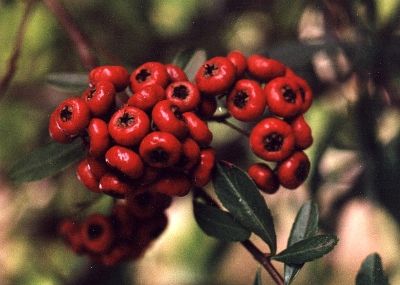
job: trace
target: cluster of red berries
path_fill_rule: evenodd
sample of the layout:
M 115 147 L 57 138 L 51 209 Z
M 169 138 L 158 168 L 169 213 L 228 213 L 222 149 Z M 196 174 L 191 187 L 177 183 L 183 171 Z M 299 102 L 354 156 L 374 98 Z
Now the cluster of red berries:
M 196 74 L 196 83 L 200 91 L 205 94 L 226 95 L 226 105 L 229 112 L 235 119 L 245 122 L 258 122 L 252 129 L 249 138 L 250 148 L 259 158 L 277 164 L 273 170 L 267 163 L 253 163 L 247 171 L 259 188 L 267 193 L 275 193 L 281 185 L 289 189 L 294 189 L 300 186 L 308 176 L 310 165 L 309 159 L 303 150 L 309 147 L 313 141 L 311 129 L 302 115 L 310 108 L 313 97 L 312 92 L 307 82 L 279 61 L 256 54 L 246 58 L 240 51 L 232 51 L 225 57 L 215 57 L 207 61 Z
M 142 256 L 153 240 L 157 238 L 165 229 L 168 221 L 164 211 L 171 204 L 171 197 L 160 193 L 145 192 L 137 195 L 128 195 L 127 200 L 119 200 L 113 207 L 110 216 L 97 213 L 89 215 L 84 221 L 80 222 L 68 218 L 62 221 L 59 225 L 59 232 L 66 242 L 75 253 L 88 255 L 94 262 L 102 264 L 106 266 L 112 266 L 120 262 L 127 260 L 134 260 Z

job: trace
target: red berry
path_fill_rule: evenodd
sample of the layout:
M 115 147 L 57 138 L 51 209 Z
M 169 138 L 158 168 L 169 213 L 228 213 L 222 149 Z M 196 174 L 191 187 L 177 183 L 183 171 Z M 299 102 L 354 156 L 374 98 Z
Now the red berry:
M 132 150 L 125 147 L 120 146 L 116 145 L 107 150 L 105 156 L 105 160 L 108 165 L 117 169 L 126 175 L 134 179 L 140 177 L 143 173 L 143 165 L 142 161 L 140 157 L 137 153 Z
M 84 253 L 85 251 L 81 234 L 81 225 L 78 223 L 69 219 L 62 220 L 59 226 L 59 231 L 62 236 L 67 244 L 68 244 L 75 253 L 80 254 Z
M 165 99 L 165 93 L 163 88 L 159 85 L 153 84 L 154 85 L 149 85 L 145 86 L 141 89 L 132 95 L 127 102 L 128 105 L 136 107 L 144 111 L 150 111 L 157 102 Z
M 91 169 L 87 159 L 83 159 L 78 165 L 76 169 L 76 174 L 78 179 L 85 187 L 91 191 L 96 193 L 100 193 L 102 191 L 99 187 L 99 178 L 95 176 Z
M 200 160 L 198 164 L 194 169 L 193 174 L 192 172 L 192 177 L 194 185 L 198 187 L 202 187 L 206 185 L 211 179 L 212 171 L 214 167 L 215 163 L 215 153 L 214 149 L 210 148 L 207 148 L 200 151 Z
M 201 146 L 207 146 L 211 143 L 213 136 L 207 125 L 207 123 L 199 118 L 195 113 L 191 112 L 184 112 L 183 116 L 186 122 L 189 132 L 190 136 Z
M 231 86 L 235 79 L 236 68 L 235 67 L 230 60 L 225 57 L 214 57 L 205 62 L 200 68 L 197 72 L 195 76 L 195 80 L 199 90 L 202 92 L 210 94 L 217 94 L 225 91 Z
M 259 189 L 266 193 L 271 194 L 275 193 L 278 191 L 279 187 L 280 186 L 279 181 L 276 175 L 268 165 L 263 163 L 254 163 L 249 167 L 248 172 L 249 175 L 253 180 Z
M 292 77 L 298 86 L 298 90 L 300 94 L 302 101 L 302 105 L 301 109 L 302 113 L 305 113 L 310 107 L 312 103 L 313 99 L 313 94 L 311 88 L 307 82 L 302 78 L 298 76 L 294 76 Z
M 76 97 L 70 97 L 57 106 L 54 112 L 55 119 L 60 129 L 68 136 L 75 136 L 84 130 L 89 123 L 90 117 L 90 111 L 86 103 L 82 98 Z
M 248 57 L 247 62 L 247 67 L 250 74 L 252 76 L 259 80 L 268 81 L 276 77 L 284 76 L 286 69 L 286 67 L 279 61 L 262 56 L 262 55 L 255 54 Z
M 114 238 L 114 232 L 109 218 L 103 215 L 99 214 L 92 214 L 86 218 L 81 227 L 81 234 L 84 246 L 91 252 L 95 253 L 99 253 L 106 252 L 111 246 L 113 242 Z
M 186 137 L 188 131 L 186 123 L 183 119 L 181 111 L 179 107 L 172 102 L 168 100 L 162 100 L 155 105 L 152 111 L 152 118 L 154 123 L 160 131 L 168 132 L 180 139 Z
M 133 92 L 137 92 L 145 86 L 150 85 L 157 84 L 164 88 L 168 85 L 169 77 L 166 67 L 162 63 L 156 62 L 147 62 L 135 69 L 130 76 L 130 85 Z
M 177 138 L 171 134 L 167 132 L 162 132 L 156 131 L 148 134 L 141 142 L 139 148 L 139 152 L 143 160 L 149 165 L 158 168 L 162 168 L 169 167 L 175 165 L 179 161 L 182 149 L 181 144 Z
M 72 136 L 66 134 L 60 127 L 57 122 L 57 113 L 55 112 L 53 112 L 50 116 L 48 129 L 50 137 L 55 141 L 61 143 L 69 143 L 71 142 L 73 137 L 70 137 Z
M 171 82 L 184 81 L 188 81 L 187 75 L 185 73 L 179 66 L 172 64 L 166 64 L 165 66 Z
M 114 86 L 117 92 L 123 91 L 127 87 L 129 83 L 129 73 L 124 67 L 120 66 L 100 66 L 91 70 L 89 76 L 89 80 L 91 85 L 96 85 L 100 81 L 107 81 L 111 82 Z
M 150 122 L 147 114 L 143 111 L 135 107 L 129 106 L 125 106 L 120 109 L 114 113 L 109 122 L 108 127 L 109 133 L 116 143 L 126 146 L 133 146 L 139 143 L 143 137 L 147 134 L 150 128 Z
M 310 127 L 305 120 L 302 114 L 292 120 L 290 124 L 291 124 L 295 138 L 295 143 L 297 148 L 302 149 L 302 150 L 307 148 L 312 145 L 313 142 L 312 131 Z
M 288 157 L 293 151 L 295 143 L 295 140 L 293 132 L 289 124 L 279 119 L 270 117 L 262 120 L 252 129 L 249 140 L 250 146 L 252 150 L 256 155 L 265 160 L 270 161 L 279 161 L 284 159 Z
M 167 171 L 162 174 L 162 176 L 148 187 L 150 191 L 155 192 L 162 193 L 169 196 L 177 196 L 181 197 L 187 195 L 192 187 L 192 183 L 188 176 L 182 172 L 178 171 Z
M 103 155 L 107 150 L 110 144 L 110 139 L 108 131 L 108 126 L 106 122 L 102 120 L 97 118 L 93 118 L 90 122 L 87 130 L 89 138 L 89 153 L 91 156 L 98 157 Z
M 82 95 L 82 97 L 85 101 L 91 112 L 95 116 L 102 116 L 108 113 L 114 103 L 115 97 L 115 89 L 113 84 L 109 81 L 98 81 L 95 85 L 86 89 Z
M 265 86 L 264 90 L 269 111 L 275 114 L 275 115 L 287 118 L 293 117 L 301 113 L 302 113 L 303 103 L 298 87 L 295 81 L 289 77 L 280 77 L 272 80 Z
M 196 141 L 191 138 L 186 138 L 182 143 L 182 153 L 178 166 L 184 170 L 189 170 L 193 168 L 196 165 L 200 158 L 200 148 Z
M 242 52 L 236 50 L 229 53 L 228 53 L 227 57 L 233 64 L 236 68 L 236 77 L 239 78 L 242 76 L 247 68 L 247 62 L 246 58 L 243 54 Z
M 298 187 L 305 181 L 308 176 L 310 168 L 310 162 L 307 156 L 304 152 L 300 151 L 296 151 L 290 156 L 286 159 L 278 164 L 276 170 L 280 184 L 288 189 L 294 189 Z
M 165 209 L 169 207 L 172 201 L 171 197 L 167 195 L 155 192 L 146 191 L 135 195 L 128 195 L 127 199 L 127 203 L 128 211 L 135 217 L 142 219 L 147 219 L 159 214 Z
M 217 102 L 215 97 L 213 96 L 202 96 L 198 108 L 197 113 L 203 118 L 211 118 L 214 114 L 217 109 Z
M 96 178 L 96 179 L 100 180 L 101 177 L 109 171 L 109 169 L 105 162 L 103 158 L 96 158 L 89 156 L 87 156 L 86 158 L 89 166 L 90 170 Z
M 126 194 L 130 192 L 131 188 L 127 182 L 122 180 L 121 177 L 111 173 L 112 172 L 108 172 L 102 176 L 99 182 L 99 188 L 100 188 L 102 192 L 115 198 L 125 198 Z
M 251 80 L 245 79 L 237 81 L 233 89 L 227 98 L 227 107 L 232 116 L 237 119 L 243 121 L 253 121 L 259 118 L 264 112 L 266 104 L 266 99 L 262 89 L 258 82 Z
M 180 111 L 183 112 L 194 110 L 200 102 L 200 95 L 199 91 L 195 85 L 187 81 L 179 81 L 170 84 L 165 91 L 167 99 L 175 105 L 179 107 Z
M 139 252 L 134 255 L 139 256 L 150 244 L 153 240 L 160 236 L 167 226 L 168 222 L 167 216 L 163 213 L 152 218 L 144 221 L 140 225 L 135 236 L 136 246 L 135 250 Z

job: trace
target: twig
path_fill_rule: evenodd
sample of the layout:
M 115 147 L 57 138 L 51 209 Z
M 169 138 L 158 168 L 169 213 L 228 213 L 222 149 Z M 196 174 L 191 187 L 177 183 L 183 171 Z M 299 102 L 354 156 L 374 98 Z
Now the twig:
M 62 26 L 67 33 L 69 37 L 74 44 L 74 46 L 79 56 L 80 60 L 82 64 L 88 71 L 97 65 L 97 59 L 92 52 L 93 49 L 88 39 L 78 27 L 73 20 L 71 16 L 61 3 L 57 0 L 43 0 L 43 2 L 48 8 L 55 16 Z
M 243 246 L 266 270 L 277 285 L 284 285 L 284 279 L 271 262 L 269 254 L 264 253 L 255 246 L 254 243 L 249 240 L 247 240 L 240 242 Z M 204 189 L 199 187 L 195 187 L 193 191 L 195 196 L 200 197 L 206 201 L 210 205 L 221 209 L 221 207 L 208 193 L 204 191 Z
M 35 0 L 28 0 L 26 3 L 24 13 L 21 20 L 20 24 L 18 28 L 12 53 L 9 59 L 8 63 L 8 67 L 0 82 L 0 98 L 4 95 L 8 89 L 11 82 L 15 74 L 17 67 L 17 62 L 21 52 L 23 40 L 25 35 L 26 30 L 29 16 L 30 12 L 31 12 L 35 2 Z

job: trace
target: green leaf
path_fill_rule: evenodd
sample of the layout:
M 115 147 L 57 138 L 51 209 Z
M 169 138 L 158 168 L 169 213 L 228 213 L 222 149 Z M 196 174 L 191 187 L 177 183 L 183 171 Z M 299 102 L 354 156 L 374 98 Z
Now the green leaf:
M 53 73 L 48 75 L 46 79 L 47 83 L 54 87 L 63 91 L 72 92 L 78 92 L 82 91 L 88 87 L 88 77 L 87 73 Z
M 52 142 L 26 155 L 14 164 L 9 173 L 10 178 L 16 183 L 38 180 L 53 175 L 79 160 L 84 156 L 85 152 L 81 140 L 77 139 L 70 144 L 63 144 Z
M 310 201 L 304 203 L 298 212 L 291 230 L 288 242 L 288 246 L 302 240 L 313 236 L 317 234 L 318 228 L 318 208 L 316 204 Z M 292 282 L 299 271 L 302 268 L 303 264 L 289 265 L 285 263 L 284 272 L 284 276 L 285 284 L 289 284 Z
M 356 279 L 356 285 L 388 285 L 389 283 L 387 278 L 385 275 L 380 257 L 377 253 L 373 253 L 368 256 L 363 262 L 357 274 Z
M 207 55 L 205 50 L 199 49 L 194 52 L 193 55 L 185 66 L 184 71 L 190 81 L 193 81 L 196 73 L 197 71 L 201 66 L 207 59 Z
M 292 265 L 293 264 L 301 264 L 321 257 L 329 252 L 334 248 L 338 241 L 337 237 L 333 235 L 318 235 L 300 241 L 293 244 L 275 256 L 272 257 L 272 259 Z
M 261 275 L 261 271 L 259 267 L 256 273 L 255 279 L 253 285 L 262 285 Z
M 251 233 L 240 224 L 234 220 L 232 216 L 227 212 L 221 210 L 213 206 L 206 204 L 206 202 L 199 197 L 194 197 L 193 201 L 193 205 L 194 215 L 197 222 L 200 227 L 206 234 L 225 241 L 240 241 L 247 240 L 250 236 Z
M 274 226 L 273 219 L 265 201 L 255 184 L 247 174 L 247 173 L 232 164 L 224 162 L 219 162 L 216 166 L 215 174 L 213 178 L 213 182 L 216 194 L 222 203 L 234 217 L 237 220 L 247 229 L 261 237 L 269 246 L 272 254 L 276 253 L 276 236 Z

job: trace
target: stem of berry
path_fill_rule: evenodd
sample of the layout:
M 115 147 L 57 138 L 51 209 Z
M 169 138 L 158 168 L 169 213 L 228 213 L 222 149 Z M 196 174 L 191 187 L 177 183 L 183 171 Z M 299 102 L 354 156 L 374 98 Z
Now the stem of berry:
M 247 131 L 233 124 L 225 119 L 221 120 L 219 120 L 217 121 L 229 127 L 230 128 L 235 130 L 241 134 L 247 137 L 251 136 L 249 135 L 251 134 Z
M 270 258 L 270 254 L 264 253 L 258 248 L 254 244 L 254 243 L 249 240 L 247 240 L 240 242 L 243 246 L 254 258 L 256 260 L 260 263 L 269 274 L 274 281 L 278 285 L 284 285 L 284 279 L 271 262 Z M 193 190 L 194 195 L 202 198 L 210 205 L 221 209 L 221 207 L 203 188 L 199 187 L 195 187 Z

